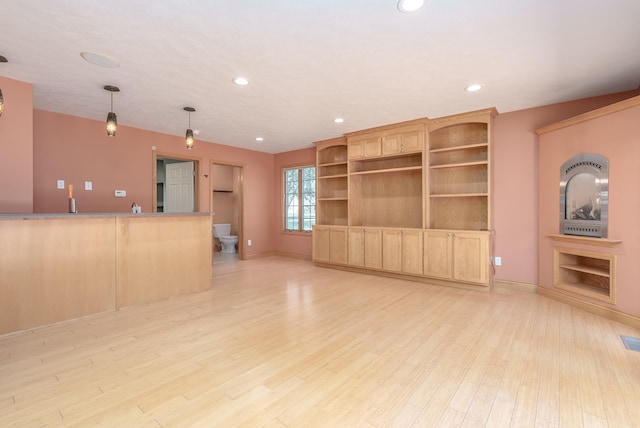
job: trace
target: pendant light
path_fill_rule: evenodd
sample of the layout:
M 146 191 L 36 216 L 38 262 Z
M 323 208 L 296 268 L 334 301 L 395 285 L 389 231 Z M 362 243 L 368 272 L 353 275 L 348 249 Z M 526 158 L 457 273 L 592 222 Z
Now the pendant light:
M 191 128 L 190 123 L 190 116 L 191 112 L 196 112 L 195 108 L 191 107 L 184 107 L 184 110 L 188 112 L 189 116 L 189 124 L 188 128 L 186 132 L 186 145 L 187 149 L 191 150 L 193 146 L 194 142 L 194 138 L 193 131 Z
M 116 115 L 113 111 L 113 92 L 120 92 L 119 88 L 114 86 L 107 85 L 103 87 L 105 90 L 110 92 L 111 96 L 111 107 L 110 111 L 107 116 L 106 126 L 107 132 L 108 137 L 113 137 L 116 135 L 117 127 L 117 119 Z
M 2 92 L 2 90 L 0 87 L 0 115 L 1 117 L 4 107 L 4 100 Z M 0 63 L 5 63 L 9 61 L 4 56 L 0 55 Z

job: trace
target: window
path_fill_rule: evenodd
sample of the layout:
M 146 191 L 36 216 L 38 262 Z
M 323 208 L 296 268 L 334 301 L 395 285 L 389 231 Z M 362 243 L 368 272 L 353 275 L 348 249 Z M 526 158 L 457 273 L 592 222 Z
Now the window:
M 315 167 L 284 168 L 284 229 L 287 231 L 294 231 L 311 232 L 313 223 L 315 225 L 316 213 L 315 200 L 316 196 L 315 189 Z

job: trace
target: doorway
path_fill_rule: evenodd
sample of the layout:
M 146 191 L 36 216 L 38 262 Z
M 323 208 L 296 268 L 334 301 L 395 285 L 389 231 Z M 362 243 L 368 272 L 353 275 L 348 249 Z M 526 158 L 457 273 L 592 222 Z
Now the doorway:
M 211 205 L 210 210 L 213 214 L 213 224 L 231 224 L 230 236 L 238 236 L 235 253 L 230 253 L 228 245 L 223 249 L 219 239 L 215 238 L 213 251 L 214 257 L 213 264 L 233 262 L 244 259 L 244 248 L 243 205 L 243 165 L 218 162 L 213 161 L 210 167 L 211 187 Z
M 199 163 L 197 159 L 191 158 L 182 158 L 167 154 L 158 153 L 154 152 L 153 161 L 153 179 L 154 183 L 153 192 L 153 212 L 186 213 L 198 211 L 198 180 L 195 178 L 198 177 Z

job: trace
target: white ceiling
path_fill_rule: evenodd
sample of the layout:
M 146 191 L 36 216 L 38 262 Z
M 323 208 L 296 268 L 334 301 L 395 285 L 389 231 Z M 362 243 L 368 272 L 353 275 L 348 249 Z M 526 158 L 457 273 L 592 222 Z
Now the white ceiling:
M 640 84 L 640 0 L 428 0 L 426 6 L 414 15 L 399 13 L 394 0 L 99 0 L 0 0 L 0 53 L 10 61 L 0 65 L 0 75 L 33 83 L 35 108 L 105 121 L 111 100 L 103 85 L 116 85 L 122 90 L 113 97 L 118 124 L 183 136 L 189 120 L 183 106 L 193 106 L 198 110 L 190 115 L 192 127 L 201 131 L 195 143 L 211 142 L 274 153 L 312 146 L 313 141 L 335 137 L 347 132 L 423 117 L 436 117 L 494 106 L 500 113 L 637 88 Z M 104 68 L 87 62 L 79 56 L 81 51 L 93 51 L 118 59 L 120 68 Z M 252 82 L 243 88 L 232 83 L 232 78 L 241 75 Z M 481 83 L 484 89 L 473 94 L 463 90 L 470 83 Z M 334 117 L 344 117 L 344 124 L 333 123 Z

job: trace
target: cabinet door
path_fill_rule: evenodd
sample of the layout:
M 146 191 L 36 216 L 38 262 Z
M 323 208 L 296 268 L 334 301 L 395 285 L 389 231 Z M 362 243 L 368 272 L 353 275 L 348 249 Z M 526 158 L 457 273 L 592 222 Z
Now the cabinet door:
M 383 269 L 388 271 L 397 272 L 402 272 L 402 235 L 401 230 L 393 229 L 385 230 L 382 231 L 383 245 Z
M 374 157 L 380 156 L 382 154 L 381 145 L 381 138 L 371 138 L 363 141 L 363 154 L 365 158 Z
M 330 259 L 330 238 L 329 227 L 323 226 L 314 225 L 312 235 L 312 257 L 315 262 L 329 263 Z
M 424 274 L 428 276 L 450 279 L 453 277 L 452 256 L 452 234 L 448 232 L 438 231 L 429 231 L 424 233 Z
M 472 282 L 483 284 L 488 284 L 489 280 L 489 240 L 487 235 L 478 233 L 468 232 L 455 232 L 453 238 L 453 261 L 454 273 L 453 278 L 456 280 Z
M 348 236 L 346 227 L 337 228 L 333 227 L 329 229 L 330 240 L 329 238 L 330 246 L 330 250 L 329 259 L 330 263 L 334 264 L 347 265 L 348 261 Z
M 419 131 L 414 131 L 401 134 L 401 152 L 413 152 L 422 151 L 424 147 L 424 140 L 423 133 Z
M 382 256 L 383 252 L 382 245 L 382 229 L 374 229 L 368 228 L 365 230 L 364 251 L 365 256 L 364 261 L 365 267 L 372 269 L 383 269 L 383 260 Z
M 348 257 L 349 265 L 359 267 L 365 267 L 365 233 L 363 228 L 350 228 L 348 234 Z
M 360 159 L 380 156 L 382 152 L 381 147 L 381 138 L 377 137 L 376 138 L 372 138 L 354 141 L 350 141 L 348 144 L 348 157 L 350 160 L 355 159 Z
M 394 135 L 389 135 L 384 137 L 382 141 L 382 155 L 389 155 L 396 154 L 401 152 L 401 148 L 402 134 L 396 134 Z
M 382 141 L 382 155 L 391 155 L 401 153 L 406 153 L 422 151 L 423 150 L 424 142 L 423 133 L 420 131 L 412 131 L 385 136 Z
M 423 275 L 423 232 L 420 230 L 404 230 L 402 233 L 402 271 L 405 273 Z
M 349 142 L 348 147 L 348 159 L 360 159 L 364 157 L 363 146 L 364 146 L 363 141 L 356 141 L 354 142 Z

